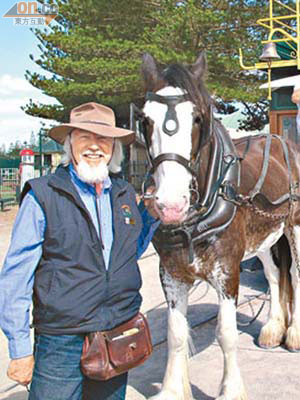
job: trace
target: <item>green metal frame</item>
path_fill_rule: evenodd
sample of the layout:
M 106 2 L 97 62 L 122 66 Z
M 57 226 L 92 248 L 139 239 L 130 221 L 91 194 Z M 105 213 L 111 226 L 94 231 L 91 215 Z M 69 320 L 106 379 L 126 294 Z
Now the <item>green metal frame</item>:
M 246 66 L 243 61 L 242 48 L 239 49 L 239 59 L 241 67 L 245 70 L 268 69 L 268 82 L 269 84 L 268 99 L 272 101 L 271 84 L 270 86 L 271 78 L 271 69 L 274 68 L 291 67 L 296 66 L 299 71 L 300 67 L 300 0 L 296 0 L 296 7 L 295 9 L 282 3 L 280 0 L 269 0 L 269 17 L 257 20 L 257 24 L 269 30 L 268 40 L 262 42 L 262 44 L 271 43 L 276 43 L 276 45 L 283 43 L 288 49 L 289 47 L 288 57 L 285 55 L 284 59 L 273 61 L 256 63 L 252 66 Z M 286 15 L 277 15 L 279 10 L 288 12 Z M 286 22 L 293 22 L 292 26 Z

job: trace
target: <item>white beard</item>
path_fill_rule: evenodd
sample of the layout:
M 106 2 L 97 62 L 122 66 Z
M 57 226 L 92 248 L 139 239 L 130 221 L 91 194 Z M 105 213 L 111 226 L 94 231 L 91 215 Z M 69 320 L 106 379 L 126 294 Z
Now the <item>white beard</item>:
M 100 164 L 96 167 L 92 167 L 85 162 L 85 160 L 81 160 L 76 167 L 78 175 L 82 181 L 83 181 L 90 184 L 100 183 L 104 181 L 108 176 L 109 172 L 107 164 L 104 162 L 100 162 Z

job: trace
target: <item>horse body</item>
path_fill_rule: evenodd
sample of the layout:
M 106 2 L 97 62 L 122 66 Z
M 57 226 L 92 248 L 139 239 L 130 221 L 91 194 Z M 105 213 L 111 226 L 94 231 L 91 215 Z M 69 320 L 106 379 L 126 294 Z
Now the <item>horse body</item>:
M 298 310 L 300 306 L 299 276 L 300 250 L 299 202 L 289 199 L 275 206 L 265 200 L 275 201 L 293 190 L 296 196 L 297 187 L 291 188 L 291 183 L 300 181 L 299 157 L 294 144 L 288 144 L 289 160 L 280 139 L 275 136 L 270 142 L 269 160 L 263 183 L 250 202 L 249 195 L 261 177 L 265 158 L 266 136 L 260 136 L 250 139 L 239 139 L 234 142 L 237 156 L 233 163 L 225 161 L 225 165 L 239 163 L 237 183 L 239 195 L 240 204 L 231 209 L 226 228 L 219 230 L 215 228 L 205 236 L 207 225 L 204 211 L 203 221 L 197 223 L 200 239 L 193 241 L 187 231 L 182 232 L 189 238 L 178 245 L 164 246 L 164 235 L 153 241 L 160 257 L 160 277 L 169 308 L 168 327 L 168 337 L 169 357 L 161 392 L 153 398 L 160 400 L 180 400 L 192 398 L 187 369 L 188 349 L 188 328 L 186 317 L 188 302 L 188 292 L 195 280 L 204 279 L 218 292 L 219 309 L 216 334 L 224 356 L 224 371 L 218 400 L 243 400 L 247 398 L 237 361 L 237 349 L 238 335 L 236 321 L 236 308 L 239 286 L 240 262 L 255 255 L 261 258 L 270 287 L 271 301 L 269 319 L 260 334 L 259 342 L 262 347 L 273 347 L 281 344 L 284 339 L 286 347 L 291 350 L 300 350 L 300 323 Z M 199 203 L 205 197 L 216 198 L 210 202 L 217 205 L 220 191 L 214 188 L 213 172 L 208 183 L 207 172 L 212 161 L 217 132 L 223 137 L 229 136 L 219 122 L 212 124 L 210 108 L 211 101 L 202 81 L 205 65 L 204 59 L 201 55 L 190 70 L 180 66 L 171 67 L 160 74 L 151 55 L 144 58 L 143 71 L 147 90 L 153 91 L 144 108 L 147 128 L 146 141 L 153 164 L 152 172 L 156 187 L 154 206 L 162 222 L 162 227 L 173 235 L 172 230 L 185 225 L 194 202 Z M 293 305 L 289 324 L 287 304 L 291 297 L 286 294 L 289 289 L 288 268 L 277 269 L 270 248 L 277 243 L 283 234 L 288 238 L 292 258 L 291 275 L 293 290 Z M 224 214 L 224 200 L 215 213 Z M 213 205 L 210 213 L 206 211 L 209 219 L 217 206 Z M 166 99 L 171 99 L 172 104 L 160 102 Z M 237 203 L 238 197 L 227 201 Z M 194 214 L 202 214 L 198 207 Z M 188 165 L 183 160 L 192 160 Z M 172 158 L 169 153 L 179 155 Z M 223 158 L 228 156 L 225 150 Z M 204 192 L 208 186 L 210 191 Z M 216 195 L 210 195 L 214 190 Z

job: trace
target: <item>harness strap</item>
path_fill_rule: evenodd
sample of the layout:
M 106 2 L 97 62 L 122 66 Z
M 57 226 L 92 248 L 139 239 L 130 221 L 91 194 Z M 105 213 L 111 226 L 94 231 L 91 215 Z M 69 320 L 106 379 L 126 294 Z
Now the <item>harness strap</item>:
M 150 175 L 153 174 L 156 169 L 159 165 L 160 164 L 165 161 L 175 161 L 182 165 L 193 175 L 195 175 L 195 173 L 191 167 L 190 166 L 190 161 L 178 154 L 174 153 L 162 153 L 154 159 L 152 161 L 152 167 L 149 172 Z
M 277 207 L 281 205 L 287 201 L 291 199 L 300 200 L 300 197 L 292 193 L 292 174 L 289 156 L 289 150 L 286 142 L 281 136 L 277 135 L 272 135 L 268 134 L 266 137 L 266 141 L 264 151 L 264 157 L 262 171 L 260 176 L 254 188 L 249 193 L 248 199 L 252 202 L 255 197 L 263 204 L 267 207 L 274 206 L 272 207 Z M 262 193 L 260 193 L 262 187 L 267 173 L 269 163 L 270 155 L 271 142 L 274 137 L 279 140 L 281 145 L 284 157 L 285 162 L 288 170 L 289 186 L 289 192 L 283 195 L 277 199 L 273 201 L 266 196 Z M 247 144 L 243 156 L 239 159 L 242 161 L 245 157 L 246 153 L 248 152 L 251 138 L 249 137 L 247 140 Z
M 221 164 L 223 157 L 222 151 L 222 147 L 220 143 L 218 135 L 212 135 L 212 148 L 208 167 L 207 176 L 201 202 L 198 206 L 198 208 L 203 207 L 207 207 L 209 203 L 212 198 L 211 193 L 211 189 L 215 181 L 219 175 L 221 168 Z
M 291 186 L 292 179 L 292 175 L 290 162 L 289 157 L 289 151 L 286 143 L 281 136 L 277 135 L 274 135 L 274 137 L 278 139 L 280 142 L 282 146 L 283 151 L 286 164 L 287 164 L 289 179 L 289 183 Z
M 263 165 L 262 169 L 261 174 L 254 188 L 250 191 L 249 196 L 251 201 L 253 201 L 254 197 L 259 193 L 263 185 L 267 172 L 269 164 L 270 152 L 271 143 L 272 139 L 271 135 L 266 136 L 266 141 L 264 151 L 264 156 Z
M 251 137 L 249 136 L 247 137 L 247 141 L 242 157 L 239 158 L 239 161 L 243 161 L 245 158 L 247 153 L 248 153 L 250 146 L 250 141 Z
M 282 147 L 283 152 L 286 165 L 287 165 L 289 181 L 289 189 L 290 189 L 288 193 L 286 193 L 276 200 L 272 201 L 266 197 L 266 196 L 261 193 L 259 193 L 259 197 L 263 200 L 263 202 L 271 204 L 273 206 L 279 206 L 287 201 L 291 198 L 291 194 L 293 196 L 299 200 L 299 198 L 291 193 L 292 189 L 291 185 L 292 183 L 292 175 L 290 162 L 289 157 L 289 152 L 288 147 L 286 143 L 281 136 L 277 135 L 271 135 L 274 137 L 279 140 Z

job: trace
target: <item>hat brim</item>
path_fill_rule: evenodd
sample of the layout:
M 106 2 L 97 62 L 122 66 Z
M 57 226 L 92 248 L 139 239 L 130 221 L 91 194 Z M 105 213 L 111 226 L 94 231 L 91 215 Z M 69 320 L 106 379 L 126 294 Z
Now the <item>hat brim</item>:
M 48 135 L 57 142 L 64 145 L 64 142 L 69 133 L 74 129 L 79 129 L 83 130 L 102 136 L 115 138 L 120 140 L 124 145 L 128 145 L 132 143 L 135 139 L 135 132 L 122 128 L 115 127 L 106 125 L 99 125 L 87 123 L 68 123 L 64 124 L 54 127 L 49 130 Z

